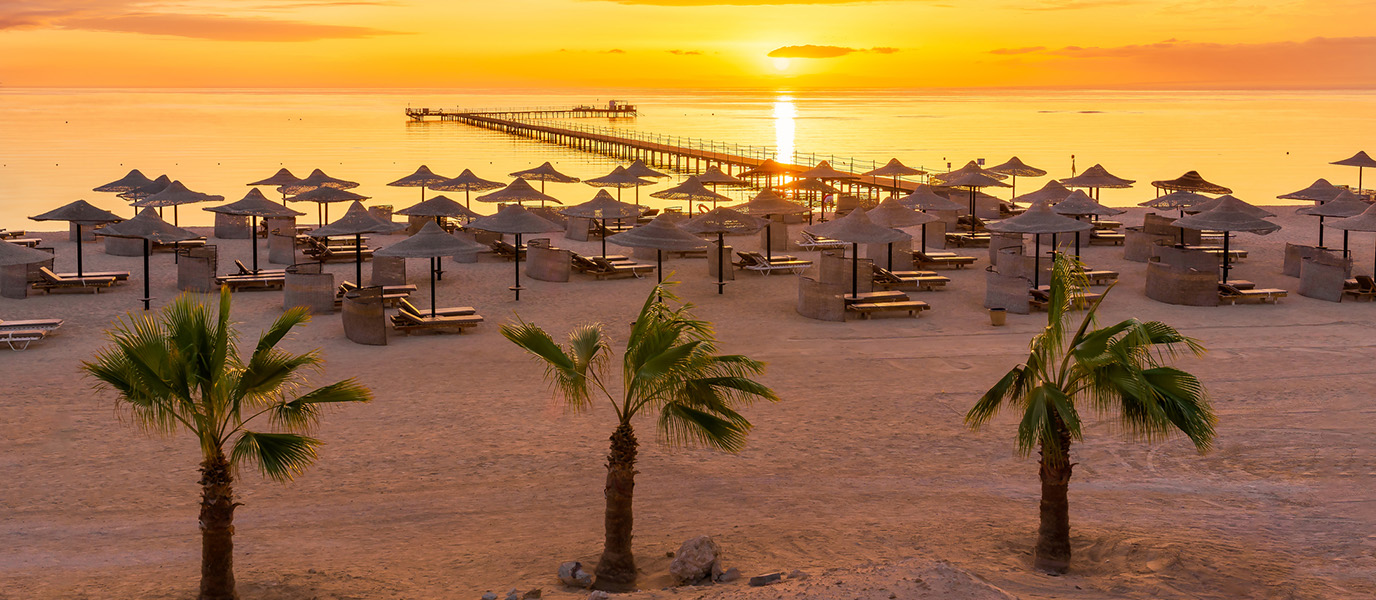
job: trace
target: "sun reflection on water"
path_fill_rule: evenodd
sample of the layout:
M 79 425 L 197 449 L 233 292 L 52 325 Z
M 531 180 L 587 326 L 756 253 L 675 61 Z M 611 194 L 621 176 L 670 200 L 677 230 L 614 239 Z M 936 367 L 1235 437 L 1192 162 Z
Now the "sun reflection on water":
M 795 146 L 795 125 L 796 109 L 791 95 L 785 94 L 780 94 L 773 104 L 773 115 L 775 123 L 775 139 L 776 153 L 775 160 L 788 164 L 792 163 Z

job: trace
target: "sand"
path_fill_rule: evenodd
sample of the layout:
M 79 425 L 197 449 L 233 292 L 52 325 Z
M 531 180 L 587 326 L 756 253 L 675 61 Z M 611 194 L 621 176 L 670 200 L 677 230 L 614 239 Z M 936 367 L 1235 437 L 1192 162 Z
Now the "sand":
M 834 323 L 809 320 L 795 313 L 796 278 L 743 273 L 718 297 L 701 259 L 667 262 L 685 281 L 678 291 L 717 325 L 723 349 L 764 359 L 782 402 L 747 409 L 756 428 L 740 456 L 656 445 L 652 421 L 642 421 L 635 540 L 646 598 L 990 598 L 1344 598 L 1376 595 L 1376 434 L 1370 391 L 1376 369 L 1376 304 L 1311 300 L 1294 294 L 1298 280 L 1279 274 L 1284 241 L 1313 243 L 1314 221 L 1281 208 L 1283 230 L 1266 238 L 1242 234 L 1238 245 L 1252 252 L 1234 276 L 1293 291 L 1279 306 L 1185 307 L 1160 304 L 1142 296 L 1144 264 L 1124 262 L 1121 247 L 1087 247 L 1088 263 L 1123 273 L 1102 317 L 1161 319 L 1206 342 L 1208 357 L 1182 361 L 1209 385 L 1219 417 L 1217 451 L 1200 457 L 1180 438 L 1153 446 L 1125 441 L 1109 420 L 1093 419 L 1072 454 L 1077 464 L 1070 494 L 1075 560 L 1070 574 L 1053 578 L 1030 569 L 1039 491 L 1035 460 L 1015 455 L 1013 416 L 971 433 L 961 419 L 980 393 L 1020 359 L 1045 315 L 1010 315 L 1008 327 L 992 328 L 982 307 L 984 254 L 974 268 L 952 272 L 949 290 L 918 295 L 934 307 L 922 317 Z M 476 598 L 485 591 L 543 588 L 546 597 L 583 598 L 553 578 L 562 560 L 594 562 L 601 548 L 602 463 L 613 420 L 607 407 L 572 415 L 552 400 L 540 368 L 498 334 L 497 325 L 517 314 L 560 335 L 574 324 L 601 320 L 620 341 L 652 282 L 643 280 L 542 282 L 528 280 L 519 304 L 507 292 L 512 265 L 489 257 L 473 265 L 453 264 L 439 288 L 440 303 L 475 305 L 488 322 L 466 336 L 394 337 L 389 347 L 357 346 L 344 339 L 338 314 L 321 316 L 285 343 L 294 351 L 321 347 L 329 365 L 319 382 L 355 375 L 375 390 L 377 401 L 329 413 L 318 435 L 327 442 L 319 464 L 289 486 L 271 483 L 247 471 L 237 481 L 236 568 L 243 597 L 273 599 Z M 0 352 L 4 415 L 0 437 L 0 599 L 191 598 L 198 580 L 197 453 L 191 437 L 151 438 L 121 420 L 110 396 L 92 392 L 78 367 L 102 342 L 101 330 L 141 297 L 140 259 L 108 256 L 97 250 L 86 253 L 90 269 L 133 269 L 135 280 L 111 294 L 0 299 L 0 319 L 61 317 L 67 326 L 26 353 Z M 741 583 L 668 591 L 667 552 L 699 533 L 713 536 L 745 576 L 801 569 L 813 577 L 755 590 Z M 280 311 L 281 292 L 238 293 L 233 315 L 250 340 Z M 161 305 L 175 294 L 171 255 L 157 255 L 153 294 Z M 248 255 L 248 242 L 215 240 L 224 266 Z M 1352 235 L 1359 272 L 1370 272 L 1370 234 Z M 60 234 L 41 234 L 57 244 L 60 271 L 74 268 L 72 245 Z M 409 263 L 411 282 L 423 283 L 425 260 Z M 591 253 L 597 243 L 556 242 Z M 341 277 L 352 264 L 328 267 Z M 1141 210 L 1123 217 L 1139 224 Z

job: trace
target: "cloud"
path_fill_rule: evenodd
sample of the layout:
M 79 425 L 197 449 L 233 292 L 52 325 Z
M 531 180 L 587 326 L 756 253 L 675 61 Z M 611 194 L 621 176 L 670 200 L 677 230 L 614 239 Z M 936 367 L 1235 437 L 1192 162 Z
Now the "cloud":
M 610 2 L 626 5 L 643 5 L 677 7 L 719 6 L 763 6 L 786 5 L 837 5 L 886 2 L 898 2 L 906 0 L 587 0 Z
M 1040 2 L 1026 4 L 1017 6 L 1020 10 L 1031 11 L 1054 11 L 1083 10 L 1119 6 L 1123 6 L 1140 4 L 1142 0 L 1045 0 Z
M 767 56 L 773 58 L 811 58 L 815 59 L 834 58 L 856 53 L 866 53 L 889 54 L 899 52 L 899 48 L 885 47 L 878 47 L 867 49 L 860 49 L 848 47 L 821 45 L 797 45 L 780 47 L 769 52 Z
M 607 50 L 603 53 L 610 54 L 625 54 L 626 52 L 625 50 L 617 48 Z
M 221 41 L 254 41 L 287 42 L 359 38 L 401 33 L 368 27 L 325 24 L 267 17 L 235 16 L 214 13 L 166 12 L 155 10 L 159 5 L 142 1 L 106 2 L 95 0 L 61 0 L 46 2 L 31 0 L 0 0 L 0 31 L 11 29 L 53 29 L 110 32 L 171 36 Z M 310 6 L 311 3 L 277 2 L 272 5 L 282 8 L 293 6 Z M 366 1 L 357 4 L 374 4 Z
M 703 52 L 696 50 L 688 50 L 675 49 L 666 51 L 675 55 L 702 55 Z
M 1034 47 L 1010 48 L 1002 48 L 989 51 L 990 54 L 1003 55 L 1013 55 L 1033 53 L 1046 50 L 1046 47 L 1042 46 L 1032 46 Z

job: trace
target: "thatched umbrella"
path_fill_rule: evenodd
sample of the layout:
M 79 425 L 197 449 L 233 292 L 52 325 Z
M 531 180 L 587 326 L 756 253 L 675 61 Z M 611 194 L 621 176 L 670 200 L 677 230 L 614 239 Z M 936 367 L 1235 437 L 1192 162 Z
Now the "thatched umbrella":
M 1040 200 L 1053 205 L 1066 199 L 1073 192 L 1057 181 L 1053 180 L 1047 182 L 1043 187 L 1035 191 L 1019 196 L 1013 196 L 1010 201 L 1016 204 L 1019 202 L 1030 204 Z
M 829 181 L 848 181 L 861 179 L 861 176 L 854 173 L 840 171 L 832 167 L 829 162 L 824 160 L 820 162 L 815 166 L 797 173 L 797 177 L 807 179 L 816 179 L 824 182 Z M 826 221 L 825 208 L 823 205 L 821 220 Z M 811 225 L 811 211 L 809 206 L 809 222 Z
M 1077 219 L 1082 216 L 1109 216 L 1123 214 L 1125 211 L 1105 206 L 1092 199 L 1081 190 L 1077 190 L 1052 207 L 1052 212 Z M 1080 231 L 1075 231 L 1075 251 L 1077 259 L 1081 255 Z M 1053 248 L 1057 244 L 1053 233 Z
M 164 191 L 173 181 L 166 175 L 164 174 L 159 176 L 147 184 L 138 188 L 117 194 L 117 197 L 130 201 L 136 215 L 138 214 L 139 208 L 135 203 L 140 200 Z
M 0 266 L 25 265 L 43 262 L 53 258 L 53 254 L 0 239 Z
M 926 171 L 906 166 L 896 158 L 892 158 L 883 166 L 871 170 L 860 175 L 874 178 L 877 183 L 878 177 L 892 177 L 892 182 L 894 190 L 892 194 L 896 195 L 899 191 L 898 181 L 900 177 L 915 175 L 923 175 L 927 173 Z
M 988 225 L 987 228 L 991 231 L 1002 233 L 1035 234 L 1034 267 L 1034 287 L 1039 287 L 1040 265 L 1040 235 L 1047 234 L 1069 233 L 1093 229 L 1091 224 L 1054 213 L 1046 201 L 1036 201 L 1024 213 Z
M 516 179 L 500 190 L 476 198 L 479 202 L 520 204 L 526 202 L 540 201 L 542 205 L 546 202 L 552 202 L 556 204 L 563 204 L 557 199 L 536 190 L 524 179 Z
M 1175 179 L 1171 180 L 1152 181 L 1152 185 L 1158 189 L 1172 192 L 1179 191 L 1213 194 L 1232 194 L 1232 189 L 1206 181 L 1197 171 L 1192 170 Z
M 164 221 L 151 206 L 143 209 L 137 216 L 129 220 L 108 225 L 102 229 L 102 235 L 112 237 L 143 239 L 144 267 L 144 296 L 142 300 L 145 310 L 149 310 L 151 299 L 151 291 L 149 278 L 151 247 L 151 243 L 173 243 L 200 238 L 196 233 L 175 226 Z
M 1358 196 L 1344 189 L 1340 195 L 1329 201 L 1314 206 L 1297 209 L 1296 214 L 1315 216 L 1320 217 L 1319 241 L 1318 245 L 1323 248 L 1323 220 L 1327 217 L 1345 218 L 1359 215 L 1368 209 L 1370 205 Z M 1345 257 L 1348 249 L 1348 234 L 1344 229 L 1343 246 L 1343 253 Z
M 810 212 L 810 208 L 786 200 L 766 189 L 761 191 L 748 202 L 732 207 L 737 210 L 753 216 L 768 218 L 775 215 L 801 214 L 805 212 Z M 766 229 L 766 257 L 772 260 L 772 227 Z
M 1226 203 L 1252 217 L 1261 219 L 1275 217 L 1276 215 L 1264 209 L 1237 199 L 1229 194 L 1194 205 L 1185 209 L 1185 212 L 1192 214 L 1197 214 L 1215 209 Z
M 190 190 L 183 185 L 179 180 L 173 180 L 162 190 L 132 203 L 137 208 L 155 207 L 160 210 L 165 207 L 172 207 L 174 214 L 173 225 L 179 226 L 178 207 L 183 204 L 187 204 L 203 202 L 216 202 L 225 200 L 223 196 L 207 194 Z
M 463 217 L 470 221 L 483 216 L 445 196 L 440 195 L 421 202 L 405 209 L 399 210 L 394 214 L 432 218 L 437 225 L 442 224 L 442 219 L 449 217 Z M 433 259 L 431 266 L 432 273 L 442 279 L 443 272 L 439 259 Z
M 671 251 L 687 251 L 705 248 L 709 245 L 705 240 L 691 233 L 684 231 L 674 222 L 674 218 L 666 213 L 658 216 L 648 224 L 635 227 L 629 230 L 611 236 L 611 241 L 619 246 L 650 248 L 656 249 L 658 281 L 662 283 L 663 277 L 662 252 L 666 250 Z
M 1316 202 L 1326 202 L 1338 196 L 1344 189 L 1334 185 L 1325 179 L 1320 178 L 1306 188 L 1289 193 L 1276 196 L 1280 199 L 1289 199 L 1308 200 Z
M 670 178 L 671 175 L 655 170 L 647 166 L 643 160 L 638 159 L 624 169 L 627 173 L 635 177 L 653 179 Z
M 325 187 L 340 189 L 350 189 L 358 187 L 358 183 L 329 176 L 320 169 L 314 169 L 308 176 L 293 183 L 284 184 L 279 187 L 279 191 L 288 195 L 296 195 L 316 188 Z
M 1358 215 L 1337 220 L 1328 224 L 1328 226 L 1345 231 L 1345 240 L 1348 231 L 1376 232 L 1376 203 L 1369 206 L 1366 210 Z M 1376 262 L 1373 262 L 1373 269 L 1376 269 Z
M 321 225 L 325 224 L 328 219 L 328 205 L 337 202 L 359 202 L 370 198 L 341 188 L 326 186 L 318 186 L 301 192 L 287 199 L 291 202 L 313 202 L 317 203 L 318 214 Z
M 967 187 L 970 192 L 970 202 L 969 209 L 971 217 L 976 217 L 976 194 L 979 188 L 988 187 L 1011 187 L 1011 186 L 988 174 L 976 172 L 968 172 L 941 179 L 943 184 L 950 187 Z
M 908 195 L 898 200 L 903 206 L 924 212 L 933 211 L 958 211 L 964 208 L 962 205 L 947 198 L 936 194 L 929 185 L 920 184 Z M 924 226 L 921 237 L 921 243 L 924 250 L 926 249 L 926 230 Z
M 1230 195 L 1225 195 L 1213 202 L 1213 207 L 1209 210 L 1175 220 L 1174 226 L 1202 231 L 1207 230 L 1224 232 L 1224 250 L 1222 272 L 1222 283 L 1226 284 L 1230 268 L 1229 249 L 1230 232 L 1242 231 L 1265 235 L 1281 229 L 1279 225 L 1265 220 L 1255 215 L 1256 208 Z
M 460 253 L 479 250 L 483 248 L 480 244 L 448 234 L 436 222 L 427 222 L 417 233 L 399 242 L 394 243 L 375 252 L 375 256 L 406 258 L 429 258 L 434 263 L 439 257 L 456 255 Z M 430 289 L 431 317 L 436 313 L 436 273 L 432 267 L 430 275 Z
M 922 226 L 929 222 L 936 221 L 938 217 L 909 208 L 896 198 L 892 196 L 880 202 L 874 209 L 867 212 L 867 217 L 876 224 L 896 229 L 914 226 Z M 888 269 L 893 269 L 892 256 L 892 243 L 889 243 L 887 249 Z
M 246 184 L 250 186 L 268 186 L 277 187 L 282 195 L 282 202 L 285 207 L 287 194 L 281 187 L 288 186 L 299 183 L 301 179 L 297 177 L 285 168 L 280 168 L 275 174 L 268 178 Z
M 81 227 L 122 221 L 123 219 L 107 211 L 98 208 L 83 200 L 78 200 L 48 212 L 29 218 L 36 221 L 68 221 L 76 228 L 77 255 L 77 276 L 81 277 L 84 271 L 83 262 L 83 242 L 81 232 Z
M 421 188 L 421 201 L 425 201 L 425 191 L 427 187 L 449 180 L 450 178 L 434 174 L 426 165 L 422 165 L 413 173 L 385 185 L 396 187 L 417 187 Z
M 521 235 L 527 233 L 541 233 L 558 231 L 564 228 L 559 225 L 530 212 L 517 202 L 506 206 L 494 215 L 478 219 L 469 224 L 470 228 L 505 234 L 513 234 L 515 238 L 516 255 L 513 261 L 515 274 L 515 285 L 509 289 L 515 292 L 515 299 L 519 301 L 520 291 L 524 288 L 520 286 L 519 268 L 521 240 Z
M 736 175 L 741 178 L 748 177 L 764 176 L 766 179 L 766 183 L 765 187 L 772 187 L 772 178 L 777 175 L 779 176 L 796 173 L 798 169 L 777 162 L 772 159 L 765 159 L 763 162 L 753 168 Z
M 641 207 L 615 200 L 604 189 L 598 191 L 592 200 L 560 210 L 559 213 L 566 216 L 600 220 L 604 227 L 607 220 L 620 220 L 626 218 L 637 218 L 645 211 Z M 606 257 L 606 250 L 607 236 L 603 235 L 601 240 L 602 256 Z
M 259 272 L 258 263 L 257 218 L 270 218 L 293 217 L 305 214 L 278 204 L 267 199 L 257 188 L 251 190 L 239 201 L 227 205 L 205 208 L 204 210 L 217 213 L 250 217 L 250 236 L 252 251 L 253 273 Z
M 840 190 L 818 179 L 812 178 L 800 178 L 787 183 L 775 186 L 771 189 L 799 192 L 807 192 L 807 200 L 809 224 L 811 224 L 813 215 L 812 206 L 814 194 L 822 198 L 829 194 L 841 194 Z
M 767 221 L 726 207 L 720 207 L 699 215 L 683 223 L 680 227 L 684 231 L 695 234 L 716 234 L 718 243 L 718 293 L 722 295 L 725 284 L 723 278 L 725 257 L 723 236 L 727 234 L 749 234 L 757 231 L 766 225 Z
M 702 173 L 694 176 L 702 183 L 708 185 L 712 185 L 714 190 L 716 185 L 739 186 L 749 185 L 745 181 L 722 172 L 720 168 L 714 165 L 708 168 Z
M 852 243 L 852 298 L 858 297 L 858 243 L 891 243 L 912 238 L 909 234 L 895 229 L 874 223 L 867 215 L 865 210 L 857 208 L 841 218 L 825 223 L 821 223 L 808 227 L 807 231 L 816 235 Z
M 607 175 L 595 178 L 586 179 L 582 182 L 593 187 L 613 188 L 618 189 L 617 200 L 620 200 L 622 189 L 632 187 L 636 189 L 636 206 L 639 206 L 638 195 L 639 187 L 654 183 L 635 176 L 628 173 L 624 167 L 618 166 Z
M 1194 192 L 1186 191 L 1174 191 L 1145 202 L 1139 203 L 1139 206 L 1159 209 L 1174 210 L 1179 210 L 1182 217 L 1185 209 L 1207 202 L 1213 201 L 1215 199 Z
M 1354 166 L 1358 168 L 1359 178 L 1358 176 L 1357 194 L 1363 194 L 1362 183 L 1362 169 L 1369 167 L 1376 167 L 1376 159 L 1371 158 L 1365 151 L 1360 151 L 1352 157 L 1330 163 L 1330 164 L 1346 166 Z
M 689 208 L 688 215 L 691 219 L 693 213 L 693 203 L 710 200 L 715 208 L 718 201 L 730 201 L 731 198 L 708 189 L 704 186 L 697 176 L 690 176 L 677 186 L 649 194 L 651 197 L 668 200 L 675 200 L 687 202 Z
M 119 194 L 133 191 L 152 184 L 153 180 L 146 177 L 137 169 L 133 169 L 127 173 L 124 177 L 100 186 L 93 188 L 93 191 Z
M 568 183 L 576 183 L 580 181 L 579 178 L 567 175 L 559 172 L 554 168 L 550 162 L 546 161 L 541 165 L 535 168 L 510 173 L 509 176 L 525 180 L 537 180 L 541 182 L 540 192 L 545 192 L 545 182 Z
M 1121 178 L 1111 174 L 1099 164 L 1095 164 L 1079 175 L 1059 180 L 1066 187 L 1077 188 L 1089 188 L 1097 200 L 1098 190 L 1102 188 L 1110 188 L 1121 189 L 1130 188 L 1135 181 Z
M 1006 179 L 1008 176 L 1001 173 L 994 172 L 981 167 L 978 162 L 972 160 L 968 162 L 960 168 L 952 171 L 931 175 L 931 179 L 942 185 L 950 185 L 945 183 L 948 179 L 959 177 L 968 174 L 973 173 L 985 175 L 1000 180 Z
M 1011 188 L 1010 195 L 1016 196 L 1016 185 L 1017 177 L 1021 176 L 1026 177 L 1041 177 L 1047 175 L 1047 171 L 1027 165 L 1020 160 L 1017 156 L 1013 156 L 1007 162 L 985 169 L 986 171 L 1011 176 Z
M 439 191 L 465 191 L 465 205 L 471 208 L 470 193 L 499 189 L 506 186 L 498 182 L 486 180 L 477 176 L 468 169 L 464 169 L 459 176 L 430 186 L 431 189 Z
M 337 221 L 308 232 L 311 237 L 324 238 L 334 236 L 353 235 L 356 249 L 356 284 L 360 287 L 364 285 L 361 270 L 363 259 L 363 251 L 362 235 L 366 233 L 388 233 L 404 229 L 405 225 L 379 219 L 375 217 L 358 201 L 354 201 L 344 215 Z M 335 190 L 338 192 L 349 193 L 343 190 Z

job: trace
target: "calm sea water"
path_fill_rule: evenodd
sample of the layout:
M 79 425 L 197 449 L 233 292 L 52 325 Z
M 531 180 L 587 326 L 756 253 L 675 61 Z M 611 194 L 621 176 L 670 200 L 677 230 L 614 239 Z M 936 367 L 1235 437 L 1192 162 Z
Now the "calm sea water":
M 641 117 L 614 123 L 588 119 L 586 123 L 775 148 L 786 158 L 794 151 L 884 161 L 896 156 L 909 165 L 941 170 L 980 157 L 995 165 L 1014 155 L 1059 177 L 1070 176 L 1073 163 L 1080 170 L 1099 162 L 1116 175 L 1139 181 L 1135 189 L 1102 191 L 1105 204 L 1132 205 L 1155 196 L 1150 180 L 1173 178 L 1192 168 L 1252 203 L 1276 203 L 1274 196 L 1304 187 L 1320 176 L 1340 184 L 1356 184 L 1357 169 L 1328 165 L 1361 149 L 1376 152 L 1376 92 L 872 92 L 856 93 L 767 91 L 744 93 L 637 91 L 605 96 L 569 93 L 542 94 L 467 91 L 87 90 L 0 89 L 0 227 L 35 228 L 26 217 L 81 197 L 121 215 L 132 211 L 122 200 L 90 190 L 137 167 L 150 177 L 165 173 L 193 189 L 237 200 L 248 190 L 244 183 L 269 176 L 283 165 L 302 177 L 313 168 L 363 184 L 356 191 L 400 208 L 419 200 L 419 190 L 384 186 L 424 164 L 449 177 L 468 167 L 487 179 L 505 180 L 505 174 L 550 160 L 565 172 L 585 178 L 606 174 L 615 164 L 611 159 L 452 123 L 410 123 L 402 113 L 406 106 L 452 107 L 568 105 L 619 98 L 638 104 Z M 591 199 L 596 190 L 582 184 L 550 185 L 547 191 L 571 204 Z M 209 224 L 210 213 L 184 206 L 181 224 Z M 666 204 L 646 196 L 672 182 L 640 190 L 642 200 L 654 207 Z M 1047 179 L 1019 180 L 1019 193 L 1033 190 Z M 1375 171 L 1366 177 L 1367 188 L 1376 185 Z

